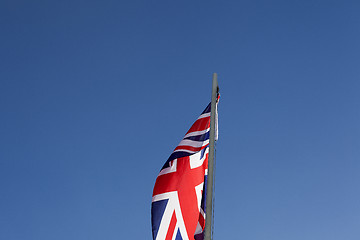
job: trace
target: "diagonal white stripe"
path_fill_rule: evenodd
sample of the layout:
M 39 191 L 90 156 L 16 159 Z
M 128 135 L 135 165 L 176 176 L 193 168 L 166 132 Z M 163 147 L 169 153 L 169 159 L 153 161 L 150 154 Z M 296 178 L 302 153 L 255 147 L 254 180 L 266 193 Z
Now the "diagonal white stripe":
M 179 144 L 178 147 L 181 146 L 186 146 L 197 147 L 201 147 L 207 145 L 209 142 L 209 140 L 201 141 L 196 141 L 187 139 L 183 139 Z
M 184 138 L 191 137 L 191 136 L 195 136 L 202 135 L 208 132 L 209 132 L 210 128 L 208 128 L 206 129 L 201 131 L 197 131 L 191 132 L 185 135 Z
M 210 115 L 210 111 L 209 113 L 205 113 L 201 115 L 200 115 L 198 119 L 202 119 L 203 118 L 211 116 Z

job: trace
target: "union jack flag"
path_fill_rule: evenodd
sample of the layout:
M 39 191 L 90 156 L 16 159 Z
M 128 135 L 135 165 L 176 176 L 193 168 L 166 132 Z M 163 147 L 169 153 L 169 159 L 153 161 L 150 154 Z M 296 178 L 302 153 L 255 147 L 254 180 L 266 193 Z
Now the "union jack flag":
M 205 194 L 206 185 L 208 161 L 211 102 L 191 127 L 182 140 L 165 163 L 157 177 L 153 192 L 151 213 L 152 215 L 152 232 L 154 240 L 199 240 L 203 239 L 203 233 L 205 222 L 206 211 L 205 200 L 206 192 Z M 215 125 L 217 131 L 217 123 Z

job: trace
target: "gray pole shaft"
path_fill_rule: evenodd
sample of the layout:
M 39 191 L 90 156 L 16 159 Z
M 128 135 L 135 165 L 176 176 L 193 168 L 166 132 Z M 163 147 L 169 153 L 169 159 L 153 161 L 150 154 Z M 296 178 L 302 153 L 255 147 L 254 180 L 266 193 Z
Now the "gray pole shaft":
M 213 195 L 213 179 L 214 161 L 214 157 L 215 135 L 215 129 L 216 105 L 218 88 L 217 75 L 216 73 L 213 74 L 212 91 L 211 109 L 210 126 L 209 146 L 208 169 L 207 183 L 206 196 L 206 213 L 204 233 L 204 240 L 211 240 L 212 238 L 211 234 L 212 226 L 212 217 L 213 207 L 212 203 Z

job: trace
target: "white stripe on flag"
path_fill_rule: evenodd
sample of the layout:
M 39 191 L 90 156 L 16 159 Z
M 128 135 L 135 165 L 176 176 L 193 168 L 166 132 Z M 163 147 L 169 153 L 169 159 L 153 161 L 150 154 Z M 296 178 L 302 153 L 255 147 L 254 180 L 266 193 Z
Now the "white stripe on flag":
M 210 128 L 208 128 L 206 129 L 201 131 L 197 131 L 191 132 L 187 134 L 186 134 L 184 138 L 185 138 L 189 137 L 194 136 L 202 135 L 208 132 L 209 132 Z

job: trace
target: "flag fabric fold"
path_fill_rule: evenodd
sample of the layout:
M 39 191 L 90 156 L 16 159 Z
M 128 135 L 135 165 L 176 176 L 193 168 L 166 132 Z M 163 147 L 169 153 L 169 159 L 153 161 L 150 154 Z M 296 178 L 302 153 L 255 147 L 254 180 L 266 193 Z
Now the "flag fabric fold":
M 153 240 L 202 240 L 206 214 L 205 195 L 208 161 L 211 102 L 201 114 L 185 135 L 163 166 L 156 180 L 153 192 L 151 212 L 152 228 Z

